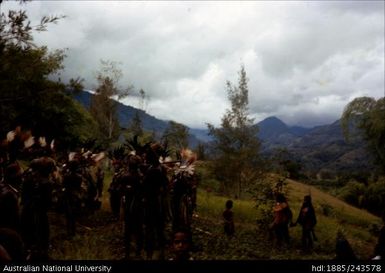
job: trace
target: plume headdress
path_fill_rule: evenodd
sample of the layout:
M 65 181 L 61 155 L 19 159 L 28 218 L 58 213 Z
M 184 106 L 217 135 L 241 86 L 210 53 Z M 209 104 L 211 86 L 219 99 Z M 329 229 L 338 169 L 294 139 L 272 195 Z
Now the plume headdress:
M 175 175 L 192 176 L 195 174 L 195 162 L 197 158 L 196 154 L 189 149 L 182 149 L 180 153 L 180 157 L 179 157 L 181 162 L 179 166 L 176 166 L 175 171 Z
M 6 138 L 2 142 L 2 146 L 4 146 L 8 152 L 10 161 L 15 161 L 20 153 L 26 153 L 33 157 L 37 157 L 49 155 L 50 156 L 53 154 L 55 149 L 54 140 L 51 141 L 49 146 L 45 136 L 33 136 L 31 131 L 22 129 L 21 126 L 17 126 L 15 129 L 7 133 Z
M 108 152 L 108 157 L 114 162 L 118 162 L 116 161 L 122 162 L 124 161 L 127 155 L 126 150 L 124 146 L 121 145 Z
M 130 152 L 129 153 L 133 155 L 143 156 L 143 155 L 150 146 L 151 144 L 151 142 L 149 142 L 143 145 L 139 142 L 138 137 L 138 135 L 136 135 L 131 139 L 127 139 L 124 145 Z

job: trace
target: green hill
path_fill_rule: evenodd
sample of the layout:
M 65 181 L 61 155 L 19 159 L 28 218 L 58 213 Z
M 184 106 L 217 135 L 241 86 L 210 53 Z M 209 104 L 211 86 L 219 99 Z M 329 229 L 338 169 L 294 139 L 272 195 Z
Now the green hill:
M 351 244 L 358 258 L 366 260 L 370 258 L 377 240 L 377 236 L 375 232 L 381 225 L 380 219 L 365 211 L 351 206 L 338 199 L 315 188 L 292 180 L 287 180 L 286 189 L 288 193 L 288 201 L 293 211 L 295 220 L 302 202 L 303 196 L 311 192 L 318 221 L 315 231 L 318 238 L 312 253 L 305 254 L 301 253 L 301 230 L 299 226 L 290 228 L 290 233 L 292 240 L 292 248 L 276 249 L 268 238 L 267 230 L 258 229 L 256 224 L 257 214 L 253 200 L 234 200 L 234 215 L 236 234 L 235 238 L 229 239 L 223 234 L 222 214 L 227 197 L 221 196 L 211 191 L 205 190 L 203 186 L 198 191 L 197 205 L 198 203 L 197 215 L 193 222 L 193 232 L 194 250 L 192 254 L 195 260 L 216 260 L 303 259 L 314 260 L 333 259 L 335 252 L 335 242 L 337 231 L 341 230 Z M 123 227 L 123 221 L 112 221 L 110 210 L 107 191 L 103 199 L 102 209 L 87 219 L 83 219 L 78 227 L 78 235 L 71 239 L 66 238 L 64 217 L 55 213 L 51 213 L 52 241 L 52 258 L 59 260 L 84 260 L 115 260 L 124 258 Z M 279 178 L 275 175 L 271 175 L 266 178 L 273 182 Z M 109 176 L 105 188 L 107 188 L 112 176 Z M 168 226 L 165 232 L 169 235 L 170 227 Z
M 341 230 L 351 244 L 357 256 L 361 259 L 369 259 L 373 252 L 377 239 L 375 229 L 381 226 L 381 220 L 376 216 L 347 204 L 340 200 L 313 187 L 291 180 L 287 180 L 288 201 L 296 219 L 303 200 L 303 196 L 311 192 L 318 222 L 315 230 L 318 240 L 315 244 L 313 253 L 305 254 L 301 253 L 301 230 L 299 226 L 290 228 L 290 233 L 292 240 L 292 248 L 278 250 L 274 248 L 268 238 L 266 230 L 259 230 L 256 225 L 257 215 L 254 202 L 249 200 L 234 200 L 234 213 L 237 237 L 230 241 L 223 235 L 221 217 L 225 202 L 228 198 L 201 190 L 199 194 L 199 218 L 195 221 L 196 227 L 195 234 L 204 250 L 197 257 L 205 259 L 334 259 L 337 230 Z M 276 176 L 269 176 L 272 181 L 276 180 Z

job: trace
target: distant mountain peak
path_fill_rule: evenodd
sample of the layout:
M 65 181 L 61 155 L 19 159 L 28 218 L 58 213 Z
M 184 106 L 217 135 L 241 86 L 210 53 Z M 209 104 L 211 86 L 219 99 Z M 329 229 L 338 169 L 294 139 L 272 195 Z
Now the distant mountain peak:
M 262 140 L 274 138 L 280 135 L 285 133 L 289 130 L 286 124 L 276 117 L 269 117 L 256 124 L 258 125 L 259 131 L 258 135 Z
M 303 136 L 312 129 L 310 128 L 306 128 L 298 126 L 290 126 L 286 125 L 283 121 L 278 118 L 273 116 L 267 118 L 256 124 L 258 126 L 259 130 L 258 136 L 261 140 L 275 143 L 288 144 L 293 141 L 296 137 Z
M 260 122 L 258 123 L 271 123 L 280 124 L 286 126 L 287 126 L 283 121 L 278 118 L 274 116 L 270 116 L 272 117 L 268 117 L 263 120 Z

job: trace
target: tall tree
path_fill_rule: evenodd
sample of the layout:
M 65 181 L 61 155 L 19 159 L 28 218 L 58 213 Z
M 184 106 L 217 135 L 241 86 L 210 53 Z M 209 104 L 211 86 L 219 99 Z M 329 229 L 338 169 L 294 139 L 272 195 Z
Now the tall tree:
M 239 198 L 246 189 L 246 188 L 256 183 L 260 175 L 260 166 L 261 160 L 259 155 L 260 143 L 257 137 L 258 128 L 253 123 L 253 119 L 249 117 L 248 108 L 248 89 L 246 71 L 242 64 L 239 74 L 238 86 L 235 86 L 228 81 L 227 84 L 227 90 L 228 98 L 231 104 L 231 108 L 227 110 L 222 119 L 220 128 L 216 128 L 212 125 L 208 123 L 209 134 L 213 136 L 214 140 L 212 146 L 214 155 L 213 166 L 213 170 L 219 180 L 223 182 L 223 190 L 228 193 L 231 191 L 237 190 Z
M 148 94 L 142 89 L 140 89 L 139 94 L 140 98 L 139 105 L 140 109 L 144 111 L 145 113 L 146 111 L 147 105 L 149 98 Z
M 142 121 L 141 119 L 139 110 L 137 110 L 136 109 L 135 114 L 130 124 L 129 129 L 129 130 L 134 137 L 136 135 L 140 137 L 143 136 L 144 131 L 143 130 Z M 146 102 L 146 92 L 142 89 L 140 89 L 139 94 L 140 98 L 139 99 L 139 106 L 141 110 L 145 112 L 144 107 L 144 106 Z
M 351 134 L 350 128 L 353 121 L 357 126 L 367 142 L 369 150 L 373 155 L 380 169 L 385 173 L 385 98 L 376 99 L 369 97 L 359 97 L 350 102 L 344 109 L 341 119 L 341 123 L 345 137 L 348 141 Z
M 189 144 L 188 138 L 189 136 L 189 128 L 181 124 L 174 121 L 169 121 L 168 126 L 164 132 L 162 136 L 162 139 L 168 143 L 168 147 L 173 151 L 175 152 L 179 152 L 182 148 L 187 148 Z
M 130 91 L 132 90 L 132 85 L 124 89 L 119 87 L 119 82 L 123 75 L 122 71 L 118 67 L 118 63 L 111 61 L 107 61 L 101 60 L 101 67 L 96 76 L 98 82 L 98 86 L 94 95 L 91 99 L 90 112 L 97 122 L 99 126 L 99 128 L 104 145 L 108 145 L 117 139 L 120 133 L 120 127 L 117 113 L 118 101 L 123 98 L 128 96 Z
M 132 120 L 130 125 L 129 130 L 132 134 L 132 135 L 136 136 L 135 135 L 140 137 L 143 136 L 143 131 L 142 122 L 139 113 L 139 111 L 136 111 L 134 116 Z
M 62 63 L 65 56 L 63 49 L 50 52 L 46 46 L 36 46 L 33 41 L 33 31 L 46 31 L 48 24 L 57 22 L 61 17 L 43 17 L 38 25 L 32 27 L 25 10 L 10 10 L 7 15 L 2 12 L 0 24 L 0 136 L 19 125 L 23 128 L 31 129 L 35 136 L 43 135 L 49 138 L 58 139 L 62 142 L 73 143 L 78 139 L 84 139 L 90 136 L 94 122 L 90 116 L 67 94 L 66 90 L 70 87 L 59 81 L 53 81 L 51 77 L 64 68 Z M 70 85 L 76 85 L 78 81 L 72 80 Z

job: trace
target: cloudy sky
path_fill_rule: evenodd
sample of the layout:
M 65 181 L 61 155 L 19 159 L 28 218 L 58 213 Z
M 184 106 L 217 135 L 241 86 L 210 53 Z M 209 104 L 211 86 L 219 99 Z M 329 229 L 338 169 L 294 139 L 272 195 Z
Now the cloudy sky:
M 298 1 L 247 1 L 222 2 L 152 1 L 34 1 L 23 6 L 27 11 L 32 22 L 37 22 L 42 15 L 66 15 L 57 25 L 50 25 L 48 32 L 35 35 L 35 41 L 52 49 L 67 48 L 62 79 L 81 77 L 85 79 L 85 88 L 92 90 L 96 87 L 95 73 L 99 68 L 101 59 L 119 62 L 124 76 L 120 82 L 122 87 L 132 84 L 136 90 L 143 88 L 149 97 L 144 108 L 150 114 L 162 119 L 178 121 L 194 128 L 205 128 L 207 122 L 218 125 L 223 114 L 229 106 L 225 85 L 227 80 L 236 83 L 240 66 L 244 64 L 249 81 L 249 109 L 256 122 L 273 115 L 292 125 L 313 126 L 332 122 L 339 118 L 345 105 L 355 97 L 366 96 L 378 98 L 384 96 L 384 1 L 378 1 Z M 20 6 L 14 2 L 2 2 L 2 11 Z M 138 107 L 138 100 L 131 97 L 123 102 Z

